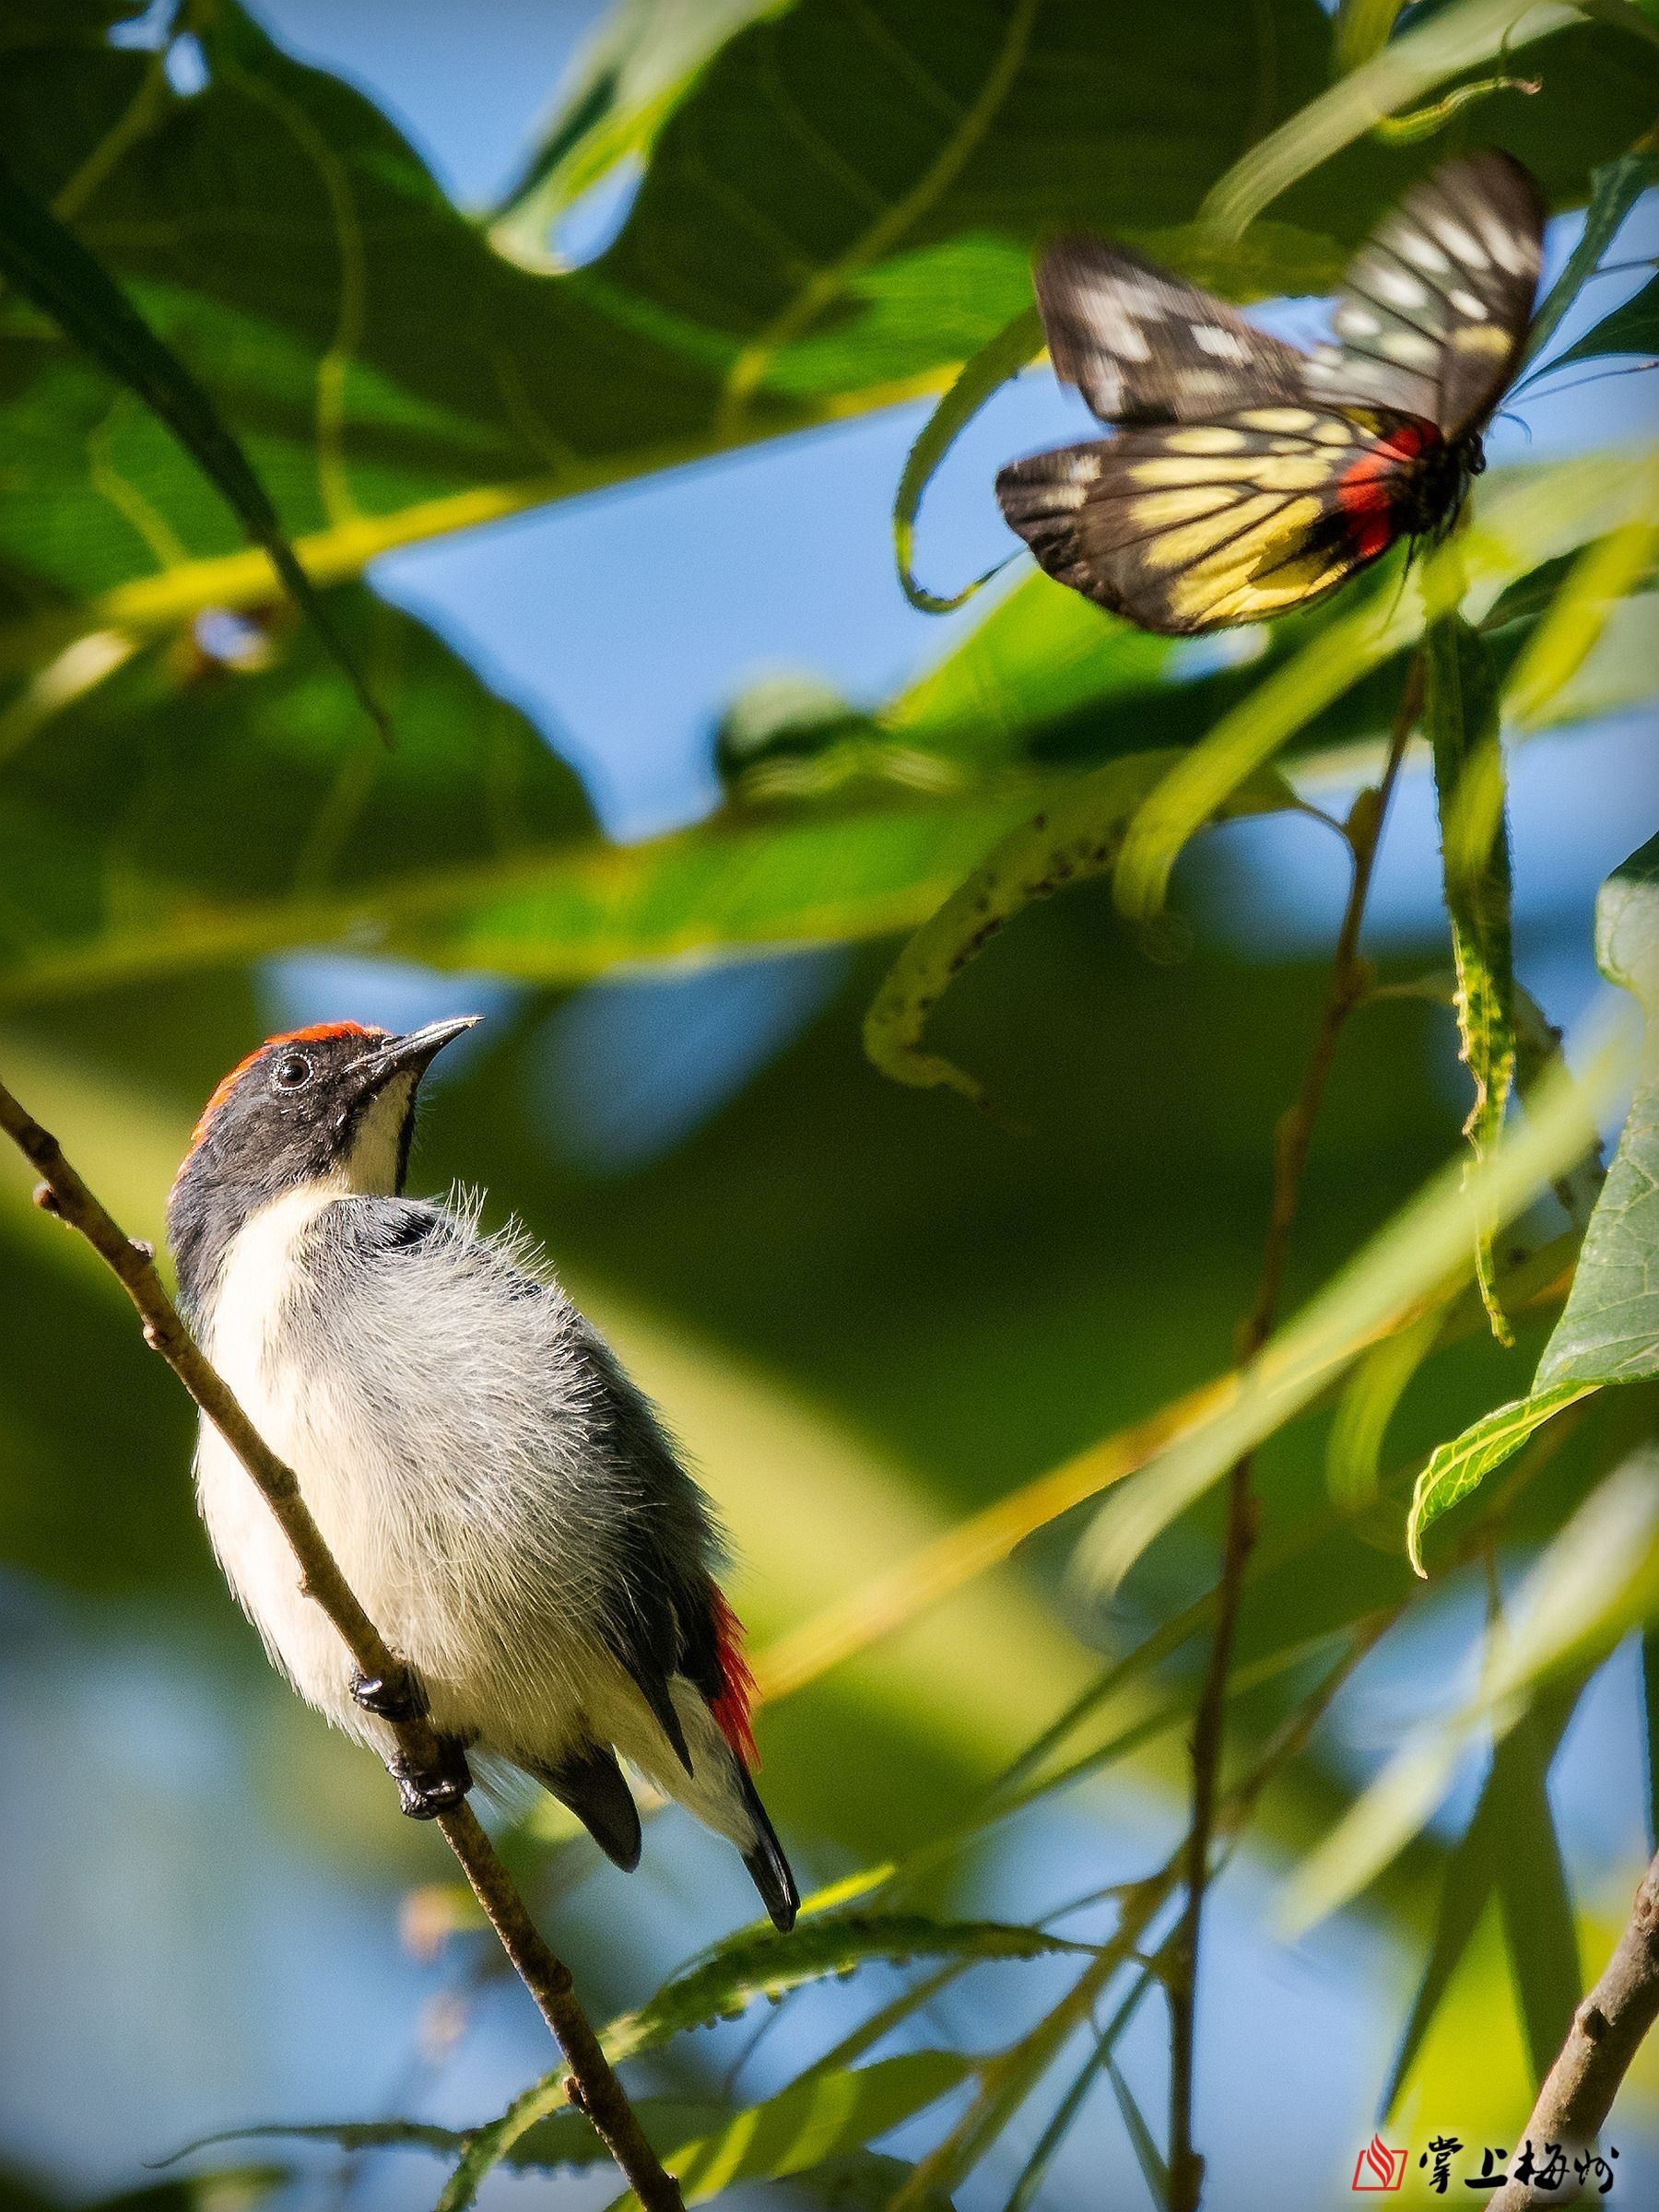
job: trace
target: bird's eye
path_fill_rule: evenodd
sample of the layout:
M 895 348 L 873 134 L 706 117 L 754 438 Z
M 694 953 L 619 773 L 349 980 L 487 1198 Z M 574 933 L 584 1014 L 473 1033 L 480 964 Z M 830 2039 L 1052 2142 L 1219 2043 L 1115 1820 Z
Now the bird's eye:
M 312 1062 L 305 1055 L 298 1053 L 285 1053 L 276 1063 L 274 1071 L 274 1081 L 277 1088 L 288 1089 L 298 1089 L 310 1081 L 313 1073 Z

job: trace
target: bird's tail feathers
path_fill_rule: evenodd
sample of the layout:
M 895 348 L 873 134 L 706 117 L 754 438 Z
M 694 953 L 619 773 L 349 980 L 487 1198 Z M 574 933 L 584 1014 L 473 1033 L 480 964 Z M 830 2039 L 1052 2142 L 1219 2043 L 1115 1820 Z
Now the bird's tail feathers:
M 739 1771 L 741 1791 L 755 1830 L 755 1843 L 743 1853 L 745 1865 L 774 1925 L 784 1934 L 794 1926 L 799 1907 L 799 1895 L 793 1873 L 750 1776 L 738 1760 L 735 1762 Z

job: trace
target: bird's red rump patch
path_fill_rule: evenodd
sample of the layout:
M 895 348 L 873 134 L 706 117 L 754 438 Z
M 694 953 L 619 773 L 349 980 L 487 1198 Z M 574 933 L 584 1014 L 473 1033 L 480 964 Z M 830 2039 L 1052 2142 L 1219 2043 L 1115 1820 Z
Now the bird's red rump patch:
M 368 1038 L 387 1036 L 389 1031 L 349 1021 L 316 1025 L 272 1036 L 237 1064 L 220 1081 L 209 1098 L 192 1134 L 191 1151 L 200 1143 L 216 1117 L 247 1071 L 274 1046 L 351 1037 Z
M 716 1584 L 711 1582 L 710 1593 L 722 1687 L 709 1707 L 727 1743 L 747 1770 L 756 1771 L 760 1763 L 749 1717 L 757 1687 L 744 1653 L 745 1629 Z

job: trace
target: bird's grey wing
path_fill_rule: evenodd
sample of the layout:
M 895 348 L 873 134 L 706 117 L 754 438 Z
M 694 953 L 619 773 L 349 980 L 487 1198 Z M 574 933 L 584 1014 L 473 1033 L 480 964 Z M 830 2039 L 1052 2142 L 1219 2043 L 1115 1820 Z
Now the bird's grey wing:
M 583 1322 L 571 1341 L 582 1366 L 594 1444 L 624 1510 L 618 1514 L 618 1540 L 606 1620 L 616 1654 L 638 1686 L 688 1771 L 692 1763 L 668 1688 L 670 1676 L 683 1674 L 712 1702 L 724 1688 L 711 1575 L 719 1557 L 719 1537 L 709 1504 L 684 1468 L 651 1406 L 599 1337 Z

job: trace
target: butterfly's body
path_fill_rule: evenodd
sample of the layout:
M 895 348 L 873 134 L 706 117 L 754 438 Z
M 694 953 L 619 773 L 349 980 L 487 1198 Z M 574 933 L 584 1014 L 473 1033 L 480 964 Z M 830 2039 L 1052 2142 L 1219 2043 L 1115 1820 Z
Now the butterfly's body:
M 1506 155 L 1486 154 L 1446 165 L 1387 218 L 1348 270 L 1334 321 L 1338 341 L 1306 354 L 1254 328 L 1232 309 L 1121 248 L 1088 240 L 1063 241 L 1040 262 L 1036 285 L 1054 367 L 1120 434 L 1014 463 L 997 479 L 1004 512 L 1052 575 L 1149 629 L 1182 635 L 1261 618 L 1320 599 L 1401 541 L 1448 529 L 1484 459 L 1482 434 L 1524 349 L 1540 256 L 1542 206 L 1530 175 Z
M 1485 468 L 1484 448 L 1477 435 L 1447 441 L 1434 424 L 1405 417 L 1389 424 L 1379 437 L 1378 450 L 1360 455 L 1337 478 L 1336 497 L 1350 542 L 1362 559 L 1375 559 L 1402 535 L 1418 536 L 1446 529 L 1454 522 L 1472 478 Z

